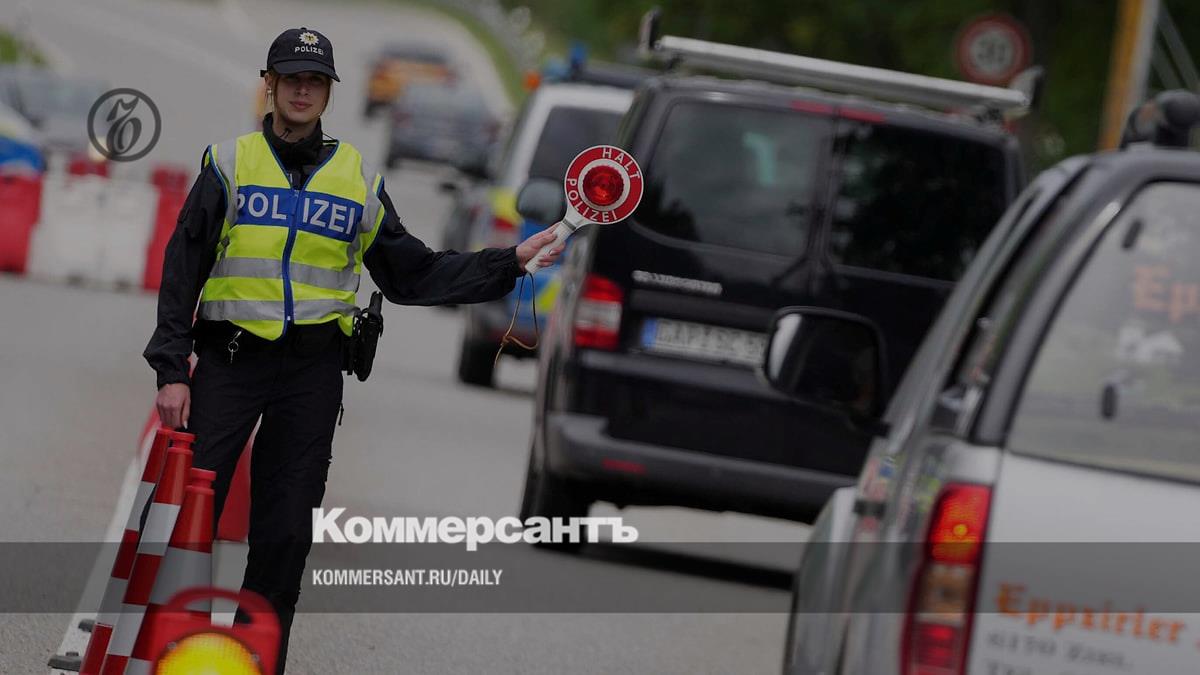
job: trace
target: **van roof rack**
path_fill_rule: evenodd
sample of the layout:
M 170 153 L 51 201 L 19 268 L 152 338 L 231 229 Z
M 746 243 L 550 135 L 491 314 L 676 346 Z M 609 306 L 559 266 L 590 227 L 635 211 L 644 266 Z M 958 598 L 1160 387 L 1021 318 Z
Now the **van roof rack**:
M 659 10 L 651 10 L 643 16 L 638 44 L 644 55 L 665 58 L 674 63 L 687 63 L 721 72 L 760 78 L 770 81 L 807 86 L 825 90 L 940 109 L 981 106 L 995 110 L 1021 112 L 1032 104 L 1033 91 L 990 86 L 776 52 L 674 36 L 660 35 Z

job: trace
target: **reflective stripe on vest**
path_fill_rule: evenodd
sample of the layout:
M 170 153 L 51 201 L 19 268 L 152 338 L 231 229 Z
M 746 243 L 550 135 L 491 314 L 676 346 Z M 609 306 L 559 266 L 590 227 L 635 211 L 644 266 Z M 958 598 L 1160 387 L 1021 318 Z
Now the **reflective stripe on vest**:
M 286 331 L 286 323 L 307 324 L 337 321 L 345 334 L 350 335 L 364 253 L 375 239 L 383 214 L 378 194 L 382 189 L 383 177 L 366 166 L 355 147 L 340 142 L 299 191 L 294 189 L 262 133 L 256 132 L 207 148 L 204 165 L 212 165 L 222 182 L 226 197 L 226 211 L 216 250 L 216 261 L 203 288 L 199 310 L 200 318 L 229 321 L 264 339 L 276 339 Z
M 211 310 L 240 316 L 245 321 L 271 321 L 283 311 L 283 302 L 243 300 L 234 301 L 210 301 Z M 323 299 L 321 300 L 301 300 L 294 303 L 294 309 L 297 319 L 312 320 L 323 318 L 330 314 L 352 315 L 358 307 L 335 300 Z

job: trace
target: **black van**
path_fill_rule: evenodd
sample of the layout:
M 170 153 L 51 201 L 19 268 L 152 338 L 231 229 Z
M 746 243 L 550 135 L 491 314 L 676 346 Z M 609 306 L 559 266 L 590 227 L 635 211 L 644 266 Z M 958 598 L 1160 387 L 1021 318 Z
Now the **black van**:
M 841 362 L 857 353 L 853 345 L 823 344 L 831 363 L 863 375 L 843 384 L 863 415 L 878 414 L 958 277 L 1024 181 L 1016 140 L 992 120 L 761 82 L 667 75 L 643 84 L 621 126 L 618 144 L 640 161 L 646 192 L 632 218 L 617 226 L 588 226 L 578 234 L 563 267 L 561 296 L 542 341 L 534 429 L 521 516 L 584 516 L 592 502 L 685 506 L 810 520 L 837 487 L 854 484 L 868 446 L 868 435 L 819 409 L 805 408 L 767 386 L 757 375 L 772 314 L 782 306 L 814 306 L 854 315 L 872 323 L 884 338 L 885 374 Z

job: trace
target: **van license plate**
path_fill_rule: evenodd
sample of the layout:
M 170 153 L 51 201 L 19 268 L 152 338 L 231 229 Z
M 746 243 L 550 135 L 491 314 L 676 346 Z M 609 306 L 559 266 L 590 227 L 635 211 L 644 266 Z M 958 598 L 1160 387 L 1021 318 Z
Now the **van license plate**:
M 648 351 L 710 361 L 730 362 L 751 366 L 760 365 L 765 348 L 766 338 L 765 334 L 724 327 L 665 319 L 645 319 L 642 334 L 642 347 Z

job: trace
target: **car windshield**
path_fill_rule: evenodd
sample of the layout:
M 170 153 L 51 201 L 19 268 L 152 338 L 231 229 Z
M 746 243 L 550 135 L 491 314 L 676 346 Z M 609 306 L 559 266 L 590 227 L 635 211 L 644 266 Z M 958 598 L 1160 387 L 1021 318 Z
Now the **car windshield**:
M 463 86 L 448 86 L 433 84 L 413 84 L 406 89 L 403 100 L 406 107 L 416 111 L 424 112 L 451 111 L 457 114 L 473 114 L 480 117 L 487 116 L 487 106 L 477 90 Z
M 430 64 L 444 64 L 448 62 L 447 55 L 433 47 L 424 45 L 393 45 L 383 49 L 380 58 Z
M 546 123 L 538 140 L 529 171 L 529 178 L 539 177 L 562 180 L 571 161 L 579 152 L 594 145 L 613 142 L 623 113 L 613 111 L 564 106 L 559 106 L 550 110 Z
M 860 124 L 845 136 L 829 249 L 834 261 L 848 265 L 944 280 L 957 280 L 1005 209 L 1007 192 L 1004 155 L 999 147 L 961 138 L 887 125 Z
M 84 117 L 103 92 L 103 88 L 99 83 L 60 79 L 52 75 L 45 76 L 25 76 L 16 80 L 17 95 L 24 111 L 33 118 L 38 119 L 51 116 L 74 117 Z
M 645 195 L 636 215 L 639 223 L 656 231 L 679 239 L 793 256 L 803 253 L 808 235 L 813 186 L 830 123 L 825 119 L 807 116 L 787 109 L 756 108 L 686 101 L 673 106 L 647 167 Z

